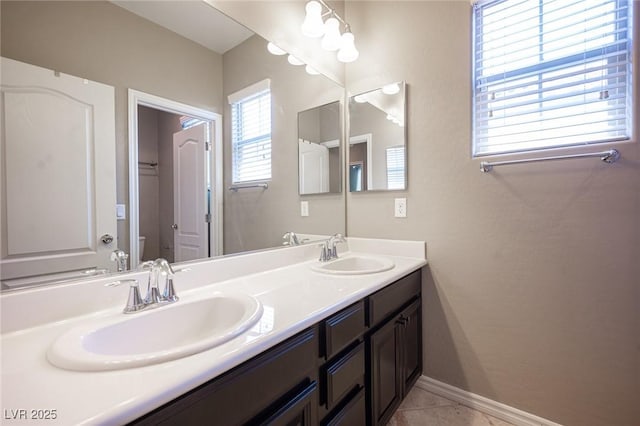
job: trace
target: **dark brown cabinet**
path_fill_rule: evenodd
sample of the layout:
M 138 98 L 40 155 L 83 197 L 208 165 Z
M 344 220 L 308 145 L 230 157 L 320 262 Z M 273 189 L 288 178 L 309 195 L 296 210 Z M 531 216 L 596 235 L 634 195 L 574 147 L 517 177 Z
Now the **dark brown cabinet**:
M 329 425 L 358 426 L 367 424 L 376 425 L 386 423 L 421 373 L 422 365 L 422 343 L 420 299 L 421 275 L 416 271 L 355 303 L 222 375 L 181 396 L 133 422 L 137 425 L 177 425 L 196 424 L 300 426 Z
M 376 312 L 384 312 L 384 319 L 373 325 L 373 329 L 367 340 L 368 377 L 367 390 L 369 409 L 368 423 L 372 425 L 385 425 L 422 372 L 422 346 L 420 284 L 420 273 L 415 273 L 400 280 L 395 288 L 389 287 L 371 296 L 369 302 L 375 308 L 370 310 L 373 319 Z

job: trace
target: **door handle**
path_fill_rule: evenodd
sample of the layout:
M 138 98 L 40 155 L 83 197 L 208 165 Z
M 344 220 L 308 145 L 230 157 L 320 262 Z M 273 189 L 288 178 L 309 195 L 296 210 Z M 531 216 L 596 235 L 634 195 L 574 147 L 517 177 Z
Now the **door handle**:
M 100 239 L 104 244 L 110 244 L 112 241 L 113 243 L 114 238 L 112 235 L 108 234 L 105 234 L 101 236 Z
M 172 226 L 171 224 L 171 228 L 175 230 L 179 229 L 178 228 L 178 225 L 177 224 L 173 224 Z

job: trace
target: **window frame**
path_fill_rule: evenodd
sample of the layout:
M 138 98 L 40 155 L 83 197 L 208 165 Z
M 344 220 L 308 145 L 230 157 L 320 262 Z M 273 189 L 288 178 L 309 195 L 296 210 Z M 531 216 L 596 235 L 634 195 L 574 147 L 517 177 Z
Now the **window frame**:
M 273 175 L 272 160 L 272 134 L 273 136 L 272 104 L 270 84 L 270 79 L 265 79 L 229 95 L 228 100 L 230 105 L 231 151 L 231 179 L 232 185 L 241 185 L 257 183 L 265 183 L 271 181 Z M 265 95 L 269 95 L 269 119 L 270 123 L 269 128 L 269 133 L 264 133 L 253 137 L 240 140 L 236 139 L 237 133 L 235 129 L 234 123 L 236 119 L 242 121 L 243 118 L 241 108 L 249 102 L 257 99 Z M 268 177 L 262 177 L 254 179 L 248 179 L 242 180 L 237 177 L 239 167 L 237 163 L 237 152 L 238 148 L 250 146 L 256 146 L 267 141 L 269 143 L 269 150 Z M 245 125 L 241 122 L 239 128 Z
M 614 0 L 617 11 L 621 4 L 627 4 L 627 12 L 624 16 L 625 24 L 623 33 L 616 31 L 616 40 L 629 39 L 628 46 L 611 51 L 620 54 L 628 54 L 630 63 L 626 79 L 627 90 L 626 99 L 628 111 L 627 115 L 626 130 L 627 136 L 613 137 L 606 139 L 588 139 L 578 142 L 556 143 L 538 147 L 517 149 L 502 149 L 496 144 L 497 148 L 488 152 L 478 153 L 479 138 L 477 132 L 478 105 L 477 100 L 479 86 L 492 82 L 507 81 L 515 77 L 537 77 L 538 94 L 539 98 L 545 92 L 540 89 L 545 82 L 542 78 L 542 74 L 561 70 L 566 66 L 584 58 L 585 61 L 602 55 L 603 47 L 595 47 L 586 51 L 544 61 L 533 65 L 529 65 L 484 77 L 479 77 L 477 67 L 478 59 L 476 55 L 478 47 L 484 44 L 478 40 L 478 27 L 483 24 L 476 21 L 482 16 L 475 8 L 485 7 L 511 0 L 475 0 L 472 5 L 472 47 L 471 51 L 472 71 L 472 102 L 471 109 L 472 129 L 471 158 L 478 158 L 514 154 L 528 154 L 548 150 L 581 148 L 604 144 L 634 142 L 637 136 L 638 104 L 636 97 L 638 90 L 637 65 L 640 55 L 634 51 L 634 47 L 638 45 L 637 35 L 638 31 L 635 25 L 638 20 L 635 15 L 640 12 L 634 0 Z M 538 35 L 544 34 L 543 28 L 544 24 L 541 20 L 538 26 Z M 542 43 L 538 49 L 540 54 L 544 52 Z M 544 0 L 536 0 L 541 8 Z M 534 122 L 543 122 L 544 120 Z

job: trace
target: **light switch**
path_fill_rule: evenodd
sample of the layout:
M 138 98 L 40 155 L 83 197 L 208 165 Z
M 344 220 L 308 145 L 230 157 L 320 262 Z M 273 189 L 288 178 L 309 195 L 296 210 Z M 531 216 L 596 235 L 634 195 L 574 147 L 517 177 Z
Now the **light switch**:
M 116 204 L 116 214 L 117 220 L 125 220 L 126 218 L 126 205 L 124 204 Z
M 395 201 L 395 217 L 402 218 L 406 218 L 407 216 L 407 199 L 405 198 L 396 198 Z
M 308 201 L 301 201 L 300 204 L 301 212 L 301 216 L 305 217 L 309 216 L 309 206 Z

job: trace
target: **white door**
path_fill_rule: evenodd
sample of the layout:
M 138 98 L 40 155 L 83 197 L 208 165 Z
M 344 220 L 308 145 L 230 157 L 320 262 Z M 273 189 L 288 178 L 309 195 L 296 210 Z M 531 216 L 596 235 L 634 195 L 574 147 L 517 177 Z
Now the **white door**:
M 329 192 L 329 151 L 327 147 L 320 144 L 299 140 L 299 162 L 300 184 L 300 190 L 301 194 L 309 194 Z
M 1 57 L 1 83 L 2 97 L 0 115 L 3 121 L 0 155 L 2 186 L 2 241 L 0 266 L 2 280 L 53 273 L 111 267 L 109 255 L 117 246 L 116 234 L 115 125 L 114 91 L 113 87 Z
M 173 134 L 173 169 L 174 191 L 174 235 L 175 261 L 178 262 L 208 257 L 208 225 L 206 217 L 208 212 L 207 199 L 207 175 L 206 160 L 207 122 Z

